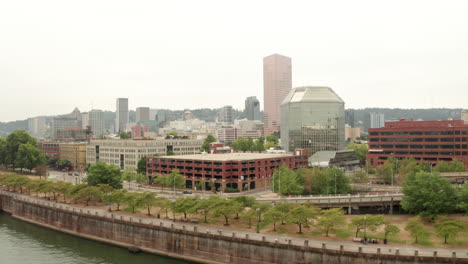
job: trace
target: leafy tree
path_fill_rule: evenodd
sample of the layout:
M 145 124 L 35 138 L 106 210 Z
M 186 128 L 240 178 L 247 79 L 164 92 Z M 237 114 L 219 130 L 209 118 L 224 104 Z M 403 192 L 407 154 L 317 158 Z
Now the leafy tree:
M 216 142 L 216 138 L 213 135 L 209 134 L 205 139 L 202 145 L 201 150 L 201 151 L 209 153 L 210 144 Z
M 127 206 L 129 210 L 133 213 L 135 213 L 137 208 L 138 209 L 141 205 L 141 195 L 140 193 L 136 193 L 128 192 L 130 193 L 126 193 L 125 202 L 124 202 Z
M 87 206 L 89 205 L 89 201 L 91 201 L 91 199 L 100 199 L 101 195 L 102 197 L 102 193 L 100 190 L 97 186 L 88 186 L 78 191 L 77 194 L 76 198 L 79 199 L 85 200 Z
M 458 190 L 459 201 L 457 205 L 457 208 L 462 211 L 466 214 L 468 213 L 468 183 L 466 183 Z
M 351 226 L 353 226 L 356 228 L 355 237 L 358 237 L 359 231 L 368 229 L 374 231 L 376 230 L 376 228 L 384 223 L 384 216 L 382 215 L 367 215 L 369 214 L 362 216 L 354 218 L 351 221 Z
M 56 189 L 58 193 L 62 194 L 64 203 L 66 203 L 66 198 L 68 191 L 72 188 L 73 184 L 69 182 L 65 182 L 61 181 L 56 183 Z
M 242 214 L 240 218 L 248 221 L 248 227 L 251 228 L 252 224 L 252 220 L 255 219 L 256 215 L 256 211 L 251 208 L 248 210 L 243 214 Z
M 311 222 L 310 219 L 314 218 L 314 219 L 318 216 L 319 212 L 318 208 L 313 207 L 309 208 L 302 205 L 301 205 L 294 208 L 289 212 L 288 217 L 288 222 L 294 224 L 298 225 L 299 230 L 298 233 L 301 234 L 302 232 L 302 227 L 306 227 L 307 228 Z
M 107 184 L 111 186 L 115 189 L 122 189 L 122 182 L 121 173 L 120 169 L 111 165 L 107 165 L 106 163 L 102 162 L 98 162 L 92 165 L 91 165 L 88 171 L 88 175 L 86 179 L 87 184 L 91 186 L 95 186 L 99 184 Z
M 0 165 L 8 166 L 7 165 L 7 149 L 6 144 L 7 146 L 6 140 L 5 138 L 1 138 L 0 136 Z
M 280 212 L 281 216 L 279 220 L 280 220 L 281 224 L 284 225 L 288 218 L 288 216 L 290 212 L 295 206 L 295 204 L 293 204 L 285 202 L 282 202 L 278 204 L 273 208 L 276 210 L 279 212 Z
M 148 192 L 146 192 L 141 195 L 139 204 L 143 207 L 147 209 L 147 215 L 151 215 L 151 208 L 157 205 L 158 200 L 156 198 L 154 193 Z
M 78 185 L 74 185 L 68 190 L 67 194 L 69 198 L 70 197 L 75 200 L 77 199 L 77 195 L 79 191 L 87 187 L 87 185 L 85 184 L 76 184 Z M 47 182 L 46 180 L 45 182 Z
M 434 167 L 434 171 L 439 172 L 464 172 L 465 170 L 464 163 L 456 159 L 453 159 L 452 161 L 448 163 L 446 162 L 440 162 Z
M 168 198 L 164 197 L 156 197 L 157 200 L 156 205 L 156 206 L 160 208 L 160 209 L 165 211 L 166 218 L 170 218 L 168 216 L 168 212 L 171 207 L 172 209 L 172 203 Z
M 439 237 L 444 238 L 444 243 L 447 244 L 449 238 L 456 238 L 457 235 L 462 232 L 466 230 L 465 224 L 463 222 L 454 220 L 448 220 L 444 219 L 437 222 L 435 226 L 436 228 L 436 232 Z
M 455 208 L 457 197 L 455 190 L 448 180 L 438 175 L 425 172 L 419 172 L 417 173 L 408 175 L 404 183 L 403 188 L 404 198 L 403 196 L 402 205 L 403 209 L 411 213 L 419 214 L 422 216 L 429 216 L 433 218 L 438 215 L 451 213 Z
M 31 191 L 35 191 L 36 190 L 38 185 L 38 181 L 36 180 L 31 180 L 26 183 L 25 188 L 28 190 L 28 194 L 31 195 Z
M 204 222 L 207 223 L 207 217 L 210 212 L 217 206 L 220 201 L 223 201 L 217 196 L 211 196 L 207 199 L 202 199 L 198 201 L 195 207 L 195 210 L 202 213 L 204 217 Z
M 296 171 L 299 177 L 299 181 L 304 187 L 304 193 L 318 195 L 316 194 L 325 195 L 334 194 L 335 192 L 338 194 L 346 194 L 350 192 L 351 188 L 349 180 L 345 175 L 343 171 L 337 168 L 328 168 L 324 169 L 316 168 L 311 169 L 301 168 Z
M 17 130 L 7 136 L 6 140 L 5 151 L 5 158 L 6 164 L 13 166 L 13 168 L 18 168 L 17 162 L 18 152 L 21 144 L 30 144 L 36 146 L 37 146 L 37 143 L 35 139 L 29 135 L 26 131 L 22 130 Z
M 46 159 L 44 153 L 36 146 L 38 145 L 33 145 L 29 143 L 25 143 L 27 144 L 21 144 L 18 149 L 15 163 L 17 167 L 24 168 L 25 168 L 31 171 L 33 169 L 38 166 L 46 164 Z
M 411 236 L 415 238 L 415 243 L 418 243 L 418 238 L 422 238 L 420 239 L 426 238 L 430 236 L 430 232 L 426 229 L 423 226 L 421 218 L 418 216 L 411 218 L 407 223 L 405 227 L 405 230 L 409 231 Z
M 266 139 L 265 137 L 267 143 L 271 143 L 275 145 L 278 145 L 279 143 L 279 138 L 273 135 L 268 135 L 267 137 L 266 135 Z
M 126 132 L 123 132 L 119 134 L 120 139 L 130 139 L 130 135 Z
M 167 151 L 166 155 L 169 156 L 171 156 L 175 155 L 175 152 L 171 150 Z
M 282 217 L 284 216 L 282 212 L 281 212 L 276 208 L 274 208 L 269 210 L 264 213 L 264 217 L 263 221 L 268 224 L 272 223 L 274 228 L 273 227 L 273 231 L 276 231 L 276 223 L 280 222 L 285 219 Z
M 278 192 L 282 195 L 298 195 L 302 193 L 304 188 L 301 184 L 300 178 L 296 173 L 285 166 L 281 165 L 273 174 L 274 188 L 274 192 Z
M 368 149 L 366 144 L 356 144 L 354 141 L 350 142 L 346 148 L 347 149 L 351 149 L 355 151 L 356 155 L 361 162 L 362 163 L 364 163 L 366 159 L 366 154 L 367 156 Z
M 154 178 L 153 179 L 153 183 L 161 186 L 161 189 L 163 189 L 163 187 L 168 185 L 168 177 L 167 175 L 159 174 Z
M 254 143 L 252 139 L 250 138 L 247 139 L 240 137 L 233 143 L 233 146 L 235 150 L 244 152 L 253 150 L 254 144 Z
M 223 225 L 229 225 L 229 219 L 236 214 L 244 209 L 242 206 L 242 204 L 236 201 L 232 200 L 221 200 L 214 209 L 214 216 L 223 216 L 225 220 L 225 224 Z
M 173 169 L 169 175 L 167 175 L 166 184 L 164 185 L 169 186 L 174 186 L 177 188 L 181 188 L 185 187 L 185 180 L 183 176 L 178 169 Z
M 199 199 L 198 197 L 182 197 L 184 198 L 180 198 L 176 199 L 174 206 L 174 212 L 177 213 L 181 213 L 184 215 L 184 219 L 187 219 L 187 215 L 196 211 L 196 207 Z
M 243 208 L 248 207 L 253 207 L 253 206 L 256 201 L 255 197 L 247 196 L 238 196 L 229 198 L 240 203 L 241 204 Z M 236 219 L 240 218 L 239 217 L 238 213 L 236 216 Z
M 137 173 L 142 174 L 146 174 L 146 160 L 147 156 L 146 155 L 144 156 L 138 161 L 137 166 Z
M 55 165 L 56 165 L 57 168 L 62 169 L 66 168 L 70 168 L 72 164 L 71 163 L 69 160 L 58 160 Z
M 56 157 L 52 157 L 47 160 L 47 165 L 52 166 L 56 166 L 56 163 L 60 160 Z
M 40 180 L 42 176 L 46 176 L 47 174 L 47 166 L 45 165 L 40 165 L 34 168 L 34 169 L 36 173 L 40 178 Z
M 120 205 L 124 203 L 125 203 L 126 200 L 127 190 L 121 189 L 119 190 L 115 190 L 109 193 L 104 194 L 103 196 L 103 200 L 105 203 L 109 205 L 109 212 L 113 211 L 112 210 L 112 204 L 116 204 L 117 205 L 117 209 L 115 210 L 119 211 L 120 209 Z
M 326 233 L 327 238 L 329 235 L 329 231 L 335 230 L 337 228 L 344 225 L 346 221 L 346 219 L 341 208 L 331 208 L 333 209 L 323 210 L 321 211 L 321 215 L 317 223 L 317 226 L 321 227 Z
M 266 150 L 264 143 L 263 143 L 260 139 L 256 140 L 252 148 L 252 151 L 258 152 L 260 153 Z
M 360 171 L 353 174 L 352 179 L 353 183 L 365 183 L 369 182 L 369 179 L 366 173 L 361 171 Z
M 386 241 L 388 237 L 389 236 L 397 234 L 400 232 L 400 228 L 399 230 L 398 226 L 390 224 L 386 223 L 388 224 L 385 224 L 384 233 L 384 240 Z

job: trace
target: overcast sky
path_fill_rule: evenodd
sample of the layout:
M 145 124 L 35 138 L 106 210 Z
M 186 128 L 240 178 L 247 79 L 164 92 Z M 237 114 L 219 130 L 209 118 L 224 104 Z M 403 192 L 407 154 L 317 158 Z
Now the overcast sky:
M 383 107 L 417 108 L 452 107 L 468 108 L 468 1 L 375 1 L 274 1 L 270 0 L 228 1 L 175 1 L 82 1 L 13 0 L 0 2 L 0 121 L 9 121 L 36 116 L 69 113 L 76 106 L 84 112 L 93 108 L 114 111 L 116 97 L 128 97 L 131 110 L 141 106 L 172 109 L 215 108 L 228 104 L 241 109 L 247 96 L 257 96 L 263 106 L 262 58 L 275 52 L 291 57 L 293 66 L 293 87 L 307 85 L 324 85 L 332 87 L 346 103 L 346 108 Z

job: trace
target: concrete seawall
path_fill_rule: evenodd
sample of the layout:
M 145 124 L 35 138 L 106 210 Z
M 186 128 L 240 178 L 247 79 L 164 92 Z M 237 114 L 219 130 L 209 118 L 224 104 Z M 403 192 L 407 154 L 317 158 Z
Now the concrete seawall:
M 90 214 L 76 208 L 72 208 L 57 203 L 50 207 L 47 203 L 39 203 L 32 199 L 23 198 L 16 194 L 3 191 L 0 194 L 0 209 L 11 214 L 14 218 L 63 232 L 124 247 L 135 247 L 151 253 L 205 263 L 240 263 L 244 264 L 283 263 L 325 263 L 336 264 L 367 263 L 393 264 L 408 263 L 465 263 L 466 259 L 442 257 L 438 256 L 410 256 L 394 254 L 392 255 L 376 253 L 375 254 L 332 249 L 293 245 L 264 241 L 258 241 L 246 238 L 223 236 L 219 234 L 201 233 L 196 230 L 180 230 L 157 222 L 143 223 L 124 220 L 118 216 L 110 214 L 111 216 Z

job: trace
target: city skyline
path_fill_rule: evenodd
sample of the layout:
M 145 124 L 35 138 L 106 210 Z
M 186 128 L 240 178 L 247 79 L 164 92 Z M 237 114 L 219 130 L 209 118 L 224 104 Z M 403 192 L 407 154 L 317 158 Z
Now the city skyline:
M 450 5 L 429 1 L 395 1 L 388 6 L 366 1 L 339 4 L 315 2 L 297 2 L 286 5 L 260 1 L 255 3 L 239 2 L 232 6 L 208 1 L 182 4 L 166 3 L 162 6 L 151 2 L 127 5 L 113 1 L 94 3 L 84 1 L 79 6 L 59 1 L 25 2 L 9 1 L 0 9 L 0 24 L 2 31 L 0 38 L 0 88 L 4 95 L 0 99 L 0 104 L 9 111 L 0 112 L 0 122 L 23 120 L 29 117 L 69 113 L 70 104 L 84 110 L 100 109 L 113 111 L 116 97 L 130 98 L 129 110 L 141 106 L 164 109 L 220 108 L 226 104 L 242 110 L 245 97 L 255 96 L 263 103 L 262 57 L 277 53 L 293 58 L 292 87 L 325 85 L 331 87 L 347 102 L 346 108 L 361 108 L 377 106 L 408 108 L 467 108 L 468 82 L 466 78 L 468 50 L 468 20 L 464 17 L 468 10 L 468 4 L 463 1 L 453 1 Z M 238 21 L 239 13 L 244 18 Z

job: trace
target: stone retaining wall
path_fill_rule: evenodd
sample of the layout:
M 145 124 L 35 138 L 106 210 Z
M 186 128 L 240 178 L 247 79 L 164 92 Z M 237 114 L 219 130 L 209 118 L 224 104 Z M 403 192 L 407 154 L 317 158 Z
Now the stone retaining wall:
M 17 198 L 15 194 L 3 192 L 0 196 L 0 209 L 21 220 L 63 232 L 124 247 L 135 247 L 147 252 L 204 263 L 240 263 L 244 264 L 297 263 L 313 263 L 342 264 L 361 263 L 369 264 L 373 263 L 386 264 L 421 263 L 463 263 L 463 259 L 453 258 L 418 256 L 388 255 L 377 252 L 373 254 L 314 247 L 293 245 L 274 242 L 252 240 L 247 238 L 223 236 L 224 235 L 197 232 L 197 230 L 175 229 L 171 226 L 165 226 L 161 223 L 156 222 L 149 224 L 122 220 L 118 217 L 108 217 L 84 213 L 83 210 L 71 210 L 63 205 L 49 206 L 26 199 Z

